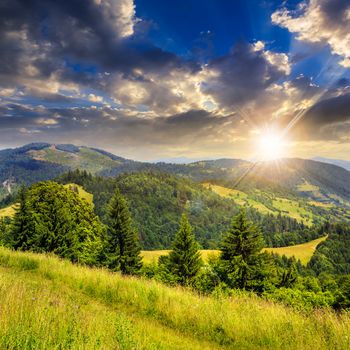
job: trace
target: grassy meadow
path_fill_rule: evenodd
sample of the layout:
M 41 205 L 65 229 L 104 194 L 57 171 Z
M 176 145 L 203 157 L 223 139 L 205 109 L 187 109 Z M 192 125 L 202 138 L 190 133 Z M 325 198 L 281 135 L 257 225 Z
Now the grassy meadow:
M 73 183 L 69 183 L 69 184 L 64 185 L 64 187 L 72 190 L 76 191 L 80 198 L 85 199 L 89 204 L 93 205 L 93 195 L 85 190 L 82 186 Z
M 0 209 L 0 218 L 5 217 L 13 217 L 15 214 L 16 204 Z
M 15 252 L 0 247 L 0 348 L 9 349 L 225 349 L 348 349 L 350 345 L 350 315 L 346 313 L 336 315 L 332 310 L 322 310 L 306 313 L 297 312 L 290 308 L 239 292 L 230 298 L 200 296 L 180 287 L 173 288 L 162 285 L 154 281 L 121 276 L 99 269 L 77 266 L 52 256 Z
M 288 257 L 295 257 L 296 259 L 301 261 L 301 263 L 305 265 L 309 262 L 317 247 L 320 243 L 327 239 L 327 236 L 325 236 L 305 243 L 291 246 L 274 248 L 264 248 L 264 252 L 265 251 L 273 253 L 280 255 L 284 255 Z M 144 263 L 149 263 L 156 262 L 160 256 L 167 255 L 171 250 L 153 250 L 151 251 L 142 251 L 141 253 Z M 219 250 L 201 250 L 202 260 L 207 261 L 210 256 L 219 254 Z
M 265 199 L 266 201 L 271 202 L 269 208 L 262 202 L 253 197 L 252 195 L 236 189 L 232 189 L 222 186 L 209 183 L 201 183 L 205 188 L 210 189 L 214 192 L 223 197 L 232 199 L 237 204 L 243 206 L 250 206 L 256 209 L 262 214 L 271 214 L 276 215 L 280 213 L 295 219 L 300 222 L 303 222 L 306 226 L 311 226 L 313 222 L 313 214 L 311 210 L 295 200 L 278 197 L 255 189 L 256 194 Z
M 319 244 L 327 239 L 327 236 L 325 236 L 305 243 L 292 246 L 273 248 L 265 248 L 265 251 L 271 252 L 280 255 L 284 255 L 288 257 L 294 257 L 298 260 L 299 259 L 300 260 L 302 264 L 306 265 L 310 260 Z

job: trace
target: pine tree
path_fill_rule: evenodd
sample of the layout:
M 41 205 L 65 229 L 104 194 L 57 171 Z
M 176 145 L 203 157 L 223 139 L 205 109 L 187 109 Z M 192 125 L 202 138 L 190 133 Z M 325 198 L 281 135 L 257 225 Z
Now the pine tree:
M 24 250 L 28 249 L 29 242 L 33 234 L 33 227 L 32 222 L 30 216 L 30 210 L 27 201 L 27 191 L 23 186 L 19 192 L 19 205 L 16 209 L 16 212 L 13 221 L 11 231 L 11 245 L 14 249 L 19 250 Z
M 195 239 L 192 228 L 185 214 L 183 214 L 180 223 L 180 227 L 175 236 L 173 244 L 173 248 L 168 257 L 168 267 L 171 273 L 176 276 L 180 284 L 185 285 L 189 283 L 193 277 L 195 277 L 199 270 L 202 264 L 200 253 L 198 249 L 198 245 Z
M 233 220 L 230 228 L 223 240 L 221 247 L 221 254 L 220 259 L 222 268 L 224 272 L 224 278 L 231 287 L 243 289 L 258 289 L 258 286 L 266 277 L 268 265 L 265 260 L 266 254 L 261 253 L 264 244 L 262 235 L 258 228 L 251 222 L 247 219 L 245 211 L 241 210 L 237 216 Z
M 117 189 L 108 206 L 108 235 L 106 251 L 107 264 L 110 269 L 119 270 L 124 274 L 134 274 L 139 271 L 142 265 L 142 259 L 140 255 L 140 246 L 138 236 L 132 224 L 132 221 L 128 207 L 125 199 Z

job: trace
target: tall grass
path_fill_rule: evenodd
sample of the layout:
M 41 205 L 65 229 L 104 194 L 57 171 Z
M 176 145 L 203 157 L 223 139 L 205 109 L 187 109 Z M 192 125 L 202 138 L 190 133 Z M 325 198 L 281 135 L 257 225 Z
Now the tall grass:
M 268 302 L 252 296 L 238 295 L 229 299 L 223 298 L 201 297 L 184 289 L 167 287 L 156 282 L 134 278 L 127 278 L 102 270 L 76 266 L 53 257 L 24 253 L 16 253 L 0 248 L 0 266 L 20 285 L 14 285 L 15 290 L 5 293 L 11 300 L 1 298 L 1 304 L 10 309 L 1 316 L 0 338 L 24 340 L 26 334 L 37 334 L 36 339 L 39 344 L 63 338 L 61 348 L 70 348 L 65 337 L 71 337 L 71 332 L 75 333 L 74 340 L 79 346 L 71 348 L 117 348 L 116 344 L 123 349 L 130 345 L 121 346 L 119 338 L 124 337 L 136 349 L 148 348 L 189 349 L 214 349 L 218 348 L 237 349 L 350 349 L 350 318 L 348 313 L 338 315 L 328 310 L 320 310 L 308 314 L 300 313 L 281 305 Z M 27 300 L 23 296 L 21 290 L 25 290 L 35 283 L 45 286 L 50 285 L 51 291 L 40 302 Z M 21 331 L 15 334 L 16 328 L 11 319 L 18 317 L 18 313 L 29 319 L 39 320 L 33 325 L 29 322 L 20 322 Z M 68 297 L 62 301 L 66 307 L 49 307 L 49 301 L 54 297 L 50 294 Z M 49 319 L 58 320 L 51 326 L 47 340 L 45 330 L 40 331 L 41 323 L 47 323 Z M 113 329 L 118 329 L 113 322 L 117 322 L 126 336 L 116 335 L 107 341 L 106 334 L 113 334 Z M 74 308 L 76 301 L 78 297 L 81 313 L 77 316 L 73 313 L 59 311 Z M 99 323 L 88 330 L 85 319 L 92 320 Z M 88 334 L 86 346 L 82 339 L 84 334 Z M 5 290 L 11 286 L 11 282 L 5 282 Z M 124 318 L 115 320 L 115 314 L 119 314 Z M 53 314 L 45 314 L 46 307 Z M 17 307 L 24 311 L 14 311 Z M 41 318 L 34 317 L 37 312 Z

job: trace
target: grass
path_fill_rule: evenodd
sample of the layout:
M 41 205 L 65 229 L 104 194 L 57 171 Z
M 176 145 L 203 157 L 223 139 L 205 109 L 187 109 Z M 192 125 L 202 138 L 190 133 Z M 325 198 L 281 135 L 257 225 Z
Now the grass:
M 170 250 L 149 250 L 147 251 L 142 251 L 141 253 L 143 260 L 144 263 L 148 263 L 157 262 L 159 257 L 162 256 L 169 254 Z M 216 255 L 220 252 L 217 250 L 201 250 L 202 259 L 206 262 L 211 255 Z
M 0 218 L 5 217 L 13 217 L 15 214 L 16 208 L 16 204 L 13 204 L 13 205 L 6 207 L 2 209 L 0 209 Z
M 227 188 L 223 186 L 216 185 L 208 183 L 201 183 L 204 187 L 209 189 L 223 197 L 232 199 L 235 203 L 242 206 L 246 205 L 247 206 L 251 206 L 256 209 L 263 214 L 273 214 L 274 212 L 268 208 L 263 204 L 251 198 L 244 192 L 239 190 Z
M 304 180 L 304 183 L 300 184 L 297 186 L 297 190 L 303 192 L 312 192 L 319 191 L 319 187 L 311 184 Z
M 276 197 L 277 198 L 273 200 L 273 206 L 280 211 L 282 215 L 286 215 L 295 219 L 300 222 L 302 221 L 305 225 L 311 226 L 313 222 L 313 213 L 304 207 L 297 201 L 284 198 L 280 198 Z
M 305 225 L 311 226 L 313 222 L 313 213 L 309 210 L 303 206 L 297 201 L 285 198 L 281 198 L 277 197 L 272 199 L 272 207 L 276 210 L 272 210 L 262 203 L 252 198 L 246 193 L 235 189 L 231 189 L 226 187 L 212 184 L 208 183 L 203 183 L 202 185 L 223 197 L 232 199 L 236 204 L 243 206 L 250 206 L 254 208 L 263 214 L 270 214 L 277 215 L 280 211 L 282 215 L 290 216 L 300 222 L 304 222 Z
M 317 247 L 320 243 L 327 239 L 327 235 L 323 237 L 319 238 L 305 243 L 292 246 L 273 248 L 264 248 L 264 251 L 271 252 L 280 255 L 285 255 L 288 257 L 295 257 L 296 259 L 301 261 L 301 263 L 305 265 L 309 262 Z M 152 251 L 142 251 L 141 253 L 144 263 L 148 263 L 157 262 L 158 258 L 161 256 L 167 255 L 171 250 L 154 250 Z M 204 261 L 207 261 L 210 256 L 214 256 L 219 254 L 219 250 L 200 250 L 201 254 Z
M 298 260 L 299 259 L 300 260 L 302 264 L 306 265 L 310 260 L 319 244 L 327 239 L 327 235 L 323 237 L 319 238 L 305 243 L 292 246 L 275 248 L 265 248 L 265 251 L 271 252 L 280 255 L 284 255 L 288 257 L 294 257 Z
M 76 266 L 51 256 L 14 252 L 0 248 L 0 348 L 9 349 L 270 349 L 350 349 L 350 317 L 348 313 L 336 314 L 330 310 L 322 310 L 305 313 L 297 312 L 290 308 L 241 293 L 237 293 L 229 299 L 223 298 L 202 297 L 182 288 L 170 288 L 153 281 L 125 277 L 102 270 Z
M 69 184 L 64 185 L 64 187 L 72 190 L 78 193 L 79 197 L 86 200 L 89 204 L 93 205 L 93 195 L 85 190 L 82 186 L 73 183 L 69 183 Z
M 93 174 L 108 168 L 115 167 L 120 163 L 115 161 L 108 157 L 98 152 L 85 147 L 81 147 L 79 152 L 75 153 L 67 152 L 56 149 L 55 146 L 52 146 L 41 150 L 33 150 L 29 152 L 33 158 L 39 160 L 46 161 L 70 167 L 74 169 L 83 169 Z

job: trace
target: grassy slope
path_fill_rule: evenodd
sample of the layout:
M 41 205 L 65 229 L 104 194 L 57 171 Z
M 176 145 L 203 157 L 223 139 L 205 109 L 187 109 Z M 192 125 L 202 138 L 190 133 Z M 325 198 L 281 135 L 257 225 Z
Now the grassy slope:
M 64 187 L 72 190 L 77 191 L 78 194 L 80 198 L 85 199 L 89 204 L 93 205 L 93 195 L 90 193 L 84 190 L 85 189 L 81 186 L 73 183 L 69 183 L 69 184 L 64 185 Z
M 54 145 L 50 147 L 41 150 L 29 151 L 29 154 L 35 159 L 54 163 L 66 166 L 68 166 L 73 169 L 83 169 L 93 174 L 94 174 L 106 169 L 115 167 L 120 163 L 98 152 L 85 147 L 81 147 L 79 152 L 75 153 L 67 152 L 56 149 Z
M 148 263 L 157 262 L 158 258 L 161 256 L 167 255 L 170 251 L 171 250 L 151 250 L 153 251 L 147 250 L 145 250 L 141 252 L 141 253 L 143 260 L 144 263 Z M 208 260 L 209 256 L 212 255 L 216 255 L 220 252 L 217 250 L 201 250 L 202 259 L 205 261 Z
M 211 183 L 203 183 L 204 188 L 210 188 L 216 193 L 225 198 L 230 198 L 238 204 L 241 205 L 247 205 L 251 206 L 256 209 L 263 214 L 272 214 L 277 215 L 280 211 L 282 215 L 286 215 L 291 217 L 309 226 L 312 226 L 313 212 L 301 205 L 297 201 L 285 198 L 275 197 L 272 201 L 272 205 L 275 210 L 274 211 L 267 207 L 262 203 L 254 199 L 248 194 L 244 192 L 234 189 L 227 188 L 222 186 L 210 184 Z M 262 192 L 257 191 L 258 194 Z
M 297 259 L 299 259 L 302 263 L 306 265 L 309 262 L 317 247 L 320 243 L 327 239 L 327 236 L 325 236 L 305 243 L 292 246 L 275 248 L 265 248 L 266 251 L 275 253 L 280 255 L 284 255 L 288 257 L 292 257 L 293 256 Z
M 244 192 L 239 190 L 227 188 L 222 186 L 212 184 L 208 183 L 203 183 L 204 188 L 211 188 L 213 192 L 217 193 L 218 194 L 223 197 L 233 199 L 237 204 L 242 205 L 249 205 L 261 212 L 263 214 L 269 214 L 267 213 L 273 214 L 274 212 L 268 208 L 263 204 L 251 198 Z
M 75 266 L 68 262 L 41 255 L 13 252 L 0 248 L 1 279 L 0 284 L 0 348 L 15 349 L 37 349 L 60 348 L 88 349 L 92 348 L 115 349 L 308 349 L 348 349 L 350 345 L 350 314 L 335 315 L 332 311 L 314 312 L 306 314 L 299 313 L 283 306 L 264 301 L 258 298 L 241 295 L 228 299 L 201 297 L 180 288 L 170 288 L 152 281 L 124 277 L 101 270 Z
M 16 204 L 13 204 L 13 205 L 0 209 L 0 218 L 5 217 L 10 217 L 14 216 L 15 212 Z
M 288 257 L 295 257 L 296 259 L 301 261 L 301 263 L 306 265 L 309 262 L 317 247 L 320 243 L 327 239 L 327 236 L 325 236 L 305 243 L 292 246 L 285 247 L 271 248 L 264 248 L 265 251 L 275 253 L 279 255 L 285 255 Z M 156 262 L 160 256 L 169 254 L 169 250 L 156 250 L 152 251 L 142 251 L 142 255 L 144 263 Z M 204 261 L 207 260 L 210 255 L 216 255 L 220 252 L 217 250 L 201 250 L 202 257 Z

